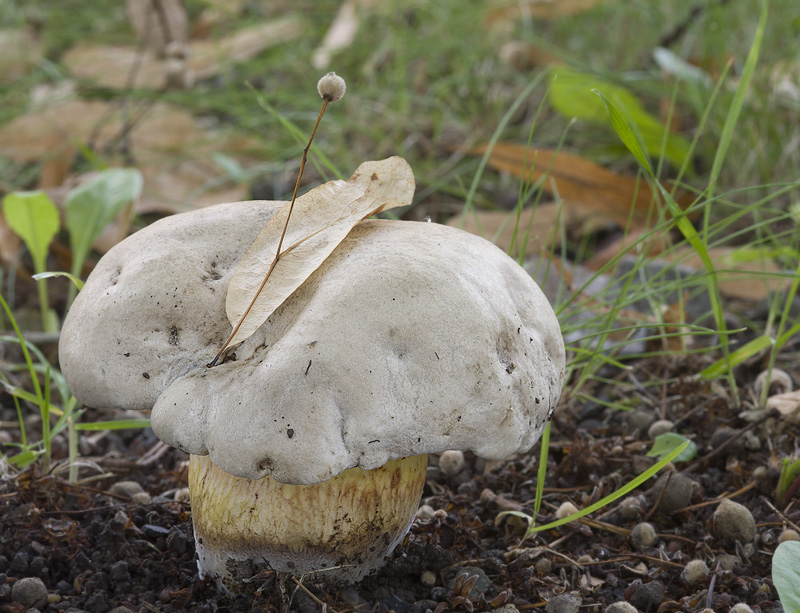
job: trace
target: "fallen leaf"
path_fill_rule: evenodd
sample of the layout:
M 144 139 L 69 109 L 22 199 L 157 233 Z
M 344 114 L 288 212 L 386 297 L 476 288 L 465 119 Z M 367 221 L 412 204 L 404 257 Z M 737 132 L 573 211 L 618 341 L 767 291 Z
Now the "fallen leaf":
M 166 47 L 170 42 L 186 43 L 188 39 L 189 20 L 182 0 L 126 0 L 126 11 L 129 21 L 139 40 L 146 48 L 155 51 L 158 56 L 163 55 Z
M 639 228 L 627 232 L 596 253 L 582 264 L 588 268 L 594 270 L 599 270 L 608 264 L 621 253 L 629 251 L 635 256 L 653 257 L 672 248 L 675 242 L 668 232 L 653 232 L 648 228 Z
M 127 132 L 129 148 L 137 167 L 143 174 L 145 183 L 143 195 L 136 203 L 135 213 L 164 212 L 174 213 L 226 201 L 237 201 L 246 197 L 247 188 L 244 183 L 232 184 L 223 168 L 213 162 L 213 155 L 222 151 L 235 156 L 239 162 L 248 160 L 247 152 L 258 148 L 252 140 L 231 133 L 206 129 L 188 112 L 164 103 L 157 103 L 140 116 L 134 111 L 128 115 L 136 118 Z M 106 160 L 112 164 L 125 162 L 117 153 L 124 128 L 123 117 L 117 104 L 94 101 L 72 100 L 17 118 L 0 128 L 0 155 L 21 162 L 57 160 L 70 157 L 79 145 L 91 144 L 94 150 L 103 152 Z
M 397 156 L 385 160 L 363 163 L 348 181 L 332 181 L 319 186 L 296 200 L 290 216 L 290 203 L 274 214 L 241 260 L 229 284 L 226 303 L 227 316 L 236 331 L 229 343 L 229 347 L 239 343 L 254 333 L 266 320 L 323 262 L 359 221 L 386 209 L 410 204 L 414 193 L 414 179 L 412 170 L 406 161 Z M 280 243 L 281 247 L 281 258 L 272 266 Z M 288 217 L 289 221 L 282 244 L 280 240 Z
M 492 168 L 534 183 L 544 178 L 542 189 L 563 199 L 565 207 L 583 207 L 599 218 L 610 220 L 620 227 L 628 226 L 630 208 L 634 206 L 634 213 L 630 221 L 629 230 L 645 228 L 649 212 L 655 201 L 651 189 L 646 181 L 620 175 L 581 157 L 561 151 L 531 148 L 515 143 L 500 142 L 495 144 L 488 158 L 488 165 Z M 481 145 L 465 151 L 471 155 L 483 155 L 488 145 Z M 691 200 L 685 197 L 678 197 L 678 203 L 685 208 Z
M 787 276 L 779 276 L 784 272 L 771 259 L 760 257 L 757 251 L 731 247 L 717 247 L 708 249 L 708 253 L 717 273 L 720 292 L 726 297 L 752 301 L 761 300 L 771 293 L 788 287 L 792 280 Z M 682 246 L 677 249 L 663 253 L 659 258 L 694 268 L 704 271 L 703 259 L 689 246 Z
M 23 162 L 46 161 L 75 150 L 75 144 L 84 142 L 95 126 L 101 123 L 107 112 L 108 104 L 100 101 L 71 100 L 54 104 L 45 109 L 17 117 L 0 128 L 0 156 L 16 161 Z
M 13 83 L 28 74 L 43 58 L 43 44 L 28 29 L 20 28 L 18 29 L 6 29 L 0 30 L 0 83 Z
M 340 6 L 339 10 L 320 45 L 314 52 L 312 58 L 312 64 L 315 68 L 320 70 L 328 68 L 334 53 L 351 45 L 354 40 L 358 30 L 359 23 L 356 11 L 356 0 L 345 0 Z
M 77 78 L 91 80 L 103 86 L 121 90 L 128 86 L 132 69 L 136 68 L 134 83 L 139 88 L 159 89 L 165 85 L 166 79 L 165 62 L 151 54 L 138 51 L 135 47 L 80 45 L 69 50 L 62 58 L 62 64 Z M 190 41 L 188 45 L 189 53 L 186 63 L 198 81 L 216 76 L 235 63 L 250 59 L 268 48 L 297 38 L 301 32 L 301 22 L 293 16 L 243 28 L 217 40 Z
M 513 256 L 518 255 L 510 250 L 513 244 L 518 252 L 520 246 L 524 244 L 526 255 L 547 253 L 561 244 L 561 226 L 569 227 L 587 219 L 583 214 L 574 207 L 567 206 L 561 207 L 554 203 L 544 203 L 535 208 L 525 208 L 520 213 L 518 222 L 516 211 L 476 211 L 458 214 L 448 219 L 446 224 L 486 238 L 503 250 Z
M 210 158 L 185 160 L 173 159 L 165 159 L 163 165 L 153 164 L 139 167 L 143 174 L 145 186 L 142 196 L 136 202 L 134 210 L 137 214 L 156 213 L 179 213 L 224 202 L 236 202 L 247 198 L 248 188 L 244 183 L 232 184 L 227 178 L 225 174 Z
M 550 66 L 564 63 L 559 57 L 544 47 L 530 42 L 519 40 L 513 40 L 505 43 L 501 48 L 499 54 L 501 59 L 506 63 L 521 71 L 527 70 L 538 67 Z
M 776 409 L 788 420 L 792 423 L 796 423 L 800 422 L 800 390 L 792 392 L 774 395 L 767 399 L 766 408 L 769 410 Z

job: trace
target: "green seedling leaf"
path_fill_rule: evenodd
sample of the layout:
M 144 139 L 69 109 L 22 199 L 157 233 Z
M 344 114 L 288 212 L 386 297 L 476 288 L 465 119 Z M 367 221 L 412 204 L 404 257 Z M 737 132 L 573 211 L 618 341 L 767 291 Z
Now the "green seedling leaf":
M 697 447 L 695 443 L 684 436 L 679 434 L 670 432 L 660 435 L 655 438 L 653 447 L 647 454 L 648 457 L 658 457 L 663 458 L 684 442 L 689 442 L 684 451 L 674 458 L 673 462 L 686 462 L 692 460 L 697 455 Z
M 778 546 L 774 553 L 772 564 L 772 573 L 773 583 L 778 593 L 783 610 L 787 613 L 800 613 L 800 541 L 785 541 Z
M 634 131 L 631 124 L 626 118 L 617 105 L 613 103 L 599 90 L 593 88 L 592 92 L 600 97 L 605 106 L 607 113 L 611 120 L 613 126 L 618 135 L 628 149 L 637 159 L 642 166 L 653 176 L 653 167 L 642 145 L 638 136 Z
M 42 450 L 26 450 L 7 459 L 9 463 L 19 468 L 23 468 L 32 463 L 41 455 L 45 452 Z
M 69 231 L 73 255 L 72 274 L 77 277 L 93 243 L 124 206 L 137 198 L 141 192 L 143 184 L 142 174 L 137 170 L 116 168 L 102 171 L 92 180 L 70 191 L 66 200 L 66 224 Z
M 77 288 L 79 290 L 83 289 L 84 283 L 81 279 L 70 273 L 59 271 L 50 271 L 46 272 L 40 273 L 33 275 L 34 280 L 40 280 L 58 277 L 67 277 Z
M 36 272 L 44 272 L 46 259 L 50 244 L 60 228 L 59 212 L 48 196 L 41 190 L 31 192 L 13 192 L 5 196 L 3 203 L 3 211 L 6 221 L 11 229 L 24 241 L 31 255 Z
M 636 96 L 627 89 L 592 75 L 580 72 L 571 68 L 561 66 L 551 70 L 549 77 L 551 102 L 556 111 L 568 118 L 576 118 L 596 123 L 606 123 L 607 115 L 602 102 L 594 95 L 594 91 L 602 91 L 607 99 L 614 101 L 616 105 L 623 109 L 640 133 L 646 151 L 651 155 L 658 156 L 662 155 L 678 168 L 682 167 L 691 149 L 691 144 L 686 138 L 667 132 L 665 148 L 663 140 L 666 129 L 659 119 L 647 112 Z
M 77 424 L 75 427 L 77 430 L 88 431 L 103 431 L 112 430 L 133 429 L 150 428 L 150 419 L 131 419 L 129 420 L 116 420 Z

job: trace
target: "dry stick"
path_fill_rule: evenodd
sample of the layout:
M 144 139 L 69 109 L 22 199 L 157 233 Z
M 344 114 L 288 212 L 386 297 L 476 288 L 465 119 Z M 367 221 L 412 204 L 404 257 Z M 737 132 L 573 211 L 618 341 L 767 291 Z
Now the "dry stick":
M 324 95 L 321 109 L 313 129 L 303 153 L 297 180 L 294 188 L 285 223 L 278 245 L 275 256 L 263 280 L 251 301 L 222 347 L 213 359 L 206 366 L 210 368 L 216 365 L 220 358 L 227 349 L 232 340 L 238 332 L 241 326 L 247 317 L 271 275 L 281 256 L 281 250 L 299 187 L 307 160 L 307 156 L 311 146 L 314 137 L 328 104 L 333 99 Z

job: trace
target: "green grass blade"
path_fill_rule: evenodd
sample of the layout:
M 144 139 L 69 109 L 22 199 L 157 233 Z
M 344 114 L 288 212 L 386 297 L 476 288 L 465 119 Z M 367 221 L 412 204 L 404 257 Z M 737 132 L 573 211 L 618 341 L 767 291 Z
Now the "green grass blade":
M 150 428 L 150 419 L 130 419 L 128 420 L 119 420 L 103 421 L 78 424 L 74 427 L 80 431 L 103 431 L 112 430 L 133 429 Z
M 688 445 L 689 441 L 686 441 L 654 465 L 622 487 L 599 501 L 580 511 L 565 518 L 540 526 L 531 526 L 526 533 L 526 538 L 533 533 L 552 529 L 584 517 L 622 497 L 645 482 L 683 452 Z
M 761 11 L 753 42 L 750 48 L 740 80 L 732 102 L 726 116 L 710 174 L 706 197 L 713 198 L 719 176 L 731 142 L 733 138 L 741 111 L 757 65 L 766 27 L 769 4 L 768 0 L 763 0 Z

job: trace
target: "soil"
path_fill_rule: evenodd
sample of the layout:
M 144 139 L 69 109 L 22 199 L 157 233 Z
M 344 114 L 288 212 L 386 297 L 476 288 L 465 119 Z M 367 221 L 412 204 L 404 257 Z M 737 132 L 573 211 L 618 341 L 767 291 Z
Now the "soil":
M 147 429 L 84 436 L 84 461 L 78 484 L 70 484 L 58 463 L 49 475 L 5 469 L 0 488 L 0 613 L 31 611 L 220 611 L 367 611 L 426 612 L 495 610 L 509 612 L 542 608 L 557 612 L 596 611 L 625 600 L 641 612 L 724 610 L 745 602 L 756 612 L 782 611 L 770 577 L 771 555 L 786 529 L 796 529 L 800 519 L 799 499 L 774 500 L 781 458 L 796 453 L 799 427 L 769 414 L 755 415 L 756 421 L 746 421 L 722 385 L 697 382 L 693 376 L 704 365 L 684 357 L 672 363 L 664 359 L 637 364 L 632 374 L 617 371 L 604 373 L 618 384 L 596 383 L 590 393 L 601 402 L 564 400 L 554 420 L 540 525 L 555 518 L 564 502 L 584 509 L 652 466 L 650 425 L 661 418 L 674 422 L 672 429 L 695 440 L 697 456 L 590 517 L 522 540 L 526 520 L 513 515 L 497 516 L 504 510 L 532 514 L 539 450 L 495 464 L 467 454 L 465 470 L 453 477 L 445 477 L 432 457 L 419 519 L 383 569 L 354 585 L 330 584 L 318 578 L 294 577 L 267 571 L 245 579 L 241 596 L 231 597 L 197 576 L 190 505 L 185 498 L 187 456 L 162 446 Z M 725 539 L 711 519 L 724 496 L 746 507 L 743 540 Z M 33 576 L 43 580 L 48 602 L 30 610 L 13 585 Z M 754 363 L 738 371 L 745 409 L 761 364 Z M 629 413 L 605 407 L 624 393 L 633 409 Z M 639 379 L 669 381 L 659 388 L 640 386 Z M 656 534 L 650 543 L 646 527 L 633 529 L 644 521 L 653 525 Z M 697 573 L 684 573 L 691 560 L 703 560 Z M 755 522 L 755 538 L 747 534 L 748 514 Z M 3 420 L 14 419 L 14 411 L 5 409 Z M 135 480 L 144 492 L 125 486 Z M 56 444 L 55 456 L 66 453 Z

